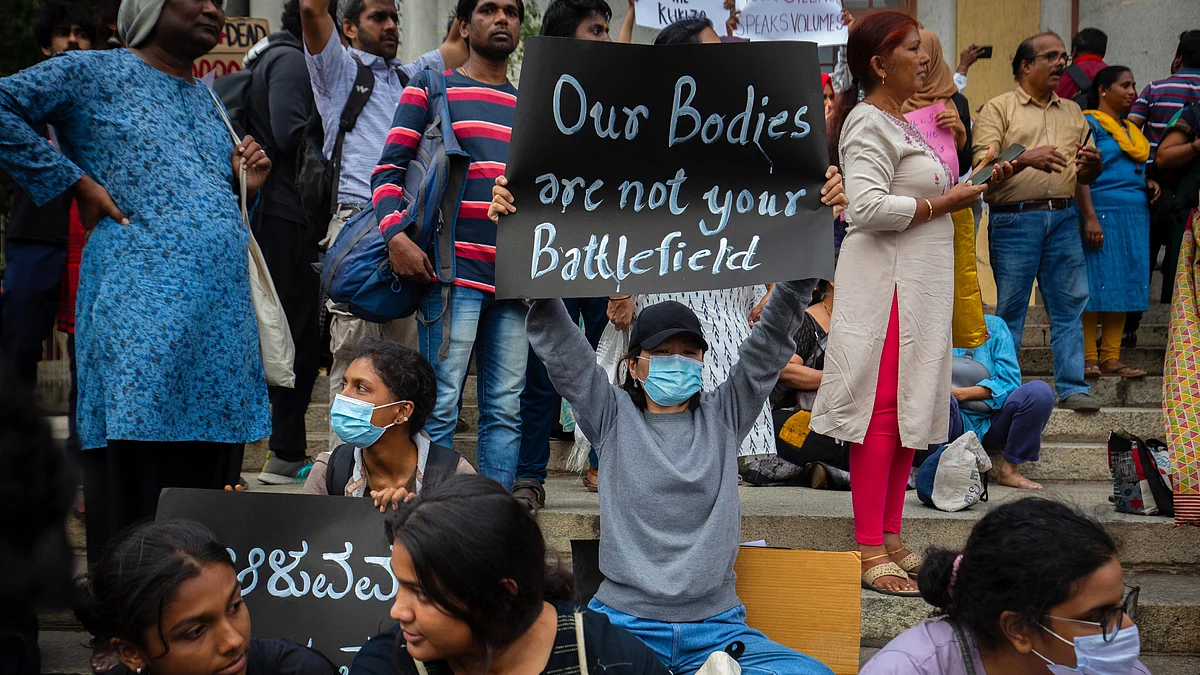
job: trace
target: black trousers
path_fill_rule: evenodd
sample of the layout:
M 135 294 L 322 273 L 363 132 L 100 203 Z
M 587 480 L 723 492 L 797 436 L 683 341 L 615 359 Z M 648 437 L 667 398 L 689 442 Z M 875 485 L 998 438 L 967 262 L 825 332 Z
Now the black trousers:
M 234 460 L 243 453 L 243 445 L 199 441 L 170 442 L 110 440 L 105 448 L 90 449 L 82 452 L 86 503 L 87 558 L 89 565 L 94 565 L 106 545 L 120 532 L 131 525 L 154 519 L 161 489 L 171 487 L 221 489 L 226 485 L 235 485 L 238 478 Z
M 254 219 L 254 234 L 262 251 L 287 318 L 295 346 L 295 367 L 296 383 L 294 388 L 270 387 L 269 394 L 272 411 L 272 435 L 269 441 L 269 448 L 273 455 L 285 461 L 301 461 L 305 459 L 307 447 L 305 417 L 320 364 L 321 346 L 319 276 L 312 266 L 317 260 L 317 249 L 303 224 L 272 216 L 259 214 Z

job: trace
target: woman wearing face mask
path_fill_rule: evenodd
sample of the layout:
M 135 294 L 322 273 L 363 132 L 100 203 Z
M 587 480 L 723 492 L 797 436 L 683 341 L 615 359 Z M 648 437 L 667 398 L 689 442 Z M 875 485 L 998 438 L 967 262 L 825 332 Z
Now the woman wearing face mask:
M 362 341 L 344 377 L 342 393 L 336 396 L 330 410 L 332 429 L 345 443 L 333 451 L 318 455 L 302 490 L 306 494 L 372 497 L 381 511 L 420 489 L 432 474 L 475 473 L 471 465 L 451 449 L 432 444 L 422 428 L 436 400 L 436 377 L 428 361 L 417 352 L 382 338 L 371 338 Z
M 1138 589 L 1126 585 L 1113 538 L 1097 523 L 1062 503 L 1037 498 L 1028 498 L 999 506 L 979 521 L 961 552 L 942 550 L 928 551 L 920 578 L 921 596 L 945 617 L 926 621 L 898 636 L 864 666 L 861 675 L 966 675 L 973 672 L 991 675 L 1149 675 L 1149 671 L 1139 660 L 1140 640 L 1136 619 Z
M 745 624 L 745 611 L 735 589 L 733 567 L 739 544 L 740 519 L 737 454 L 743 438 L 750 432 L 780 373 L 795 351 L 795 338 L 815 283 L 811 280 L 777 283 L 770 303 L 744 342 L 727 378 L 711 392 L 702 392 L 702 373 L 709 344 L 695 313 L 681 302 L 667 301 L 645 307 L 633 323 L 623 386 L 613 386 L 582 332 L 572 322 L 561 299 L 533 301 L 525 325 L 532 348 L 543 361 L 556 389 L 572 404 L 578 422 L 600 457 L 600 569 L 606 578 L 588 607 L 640 638 L 658 653 L 660 660 L 675 673 L 694 673 L 709 655 L 738 640 L 746 647 L 738 663 L 750 672 L 799 674 L 831 672 L 815 660 L 775 643 Z
M 548 563 L 542 532 L 521 504 L 493 480 L 478 476 L 455 476 L 433 484 L 387 517 L 386 536 L 393 544 L 391 567 L 399 586 L 390 615 L 397 622 L 390 630 L 369 640 L 358 653 L 351 667 L 352 675 L 507 675 L 535 673 L 604 673 L 612 675 L 668 675 L 651 650 L 627 632 L 610 624 L 604 617 L 572 603 L 572 580 L 569 570 Z
M 90 575 L 82 582 L 84 599 L 78 613 L 81 622 L 94 634 L 94 647 L 113 650 L 121 663 L 107 671 L 111 675 L 332 675 L 336 670 L 322 654 L 285 639 L 252 639 L 250 618 L 229 553 L 210 530 L 197 522 L 184 520 L 154 521 L 126 530 L 105 549 Z

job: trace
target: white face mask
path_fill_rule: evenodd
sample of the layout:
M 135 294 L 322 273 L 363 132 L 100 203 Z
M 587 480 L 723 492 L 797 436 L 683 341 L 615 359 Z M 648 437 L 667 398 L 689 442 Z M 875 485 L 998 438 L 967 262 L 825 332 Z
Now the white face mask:
M 1073 642 L 1066 639 L 1044 626 L 1042 628 L 1061 641 L 1074 647 L 1077 665 L 1073 668 L 1054 663 L 1036 651 L 1032 652 L 1046 662 L 1048 670 L 1055 675 L 1130 675 L 1140 655 L 1140 634 L 1136 625 L 1129 628 L 1121 628 L 1110 642 L 1105 642 L 1102 634 L 1089 635 L 1075 638 Z M 1074 621 L 1078 623 L 1100 627 L 1101 623 Z

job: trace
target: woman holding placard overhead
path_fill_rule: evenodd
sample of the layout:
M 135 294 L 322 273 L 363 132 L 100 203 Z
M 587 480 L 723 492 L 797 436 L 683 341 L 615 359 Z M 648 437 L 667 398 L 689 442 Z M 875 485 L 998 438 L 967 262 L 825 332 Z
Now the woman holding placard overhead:
M 848 227 L 835 277 L 839 297 L 833 313 L 823 376 L 814 407 L 811 429 L 852 444 L 850 458 L 856 541 L 863 559 L 863 586 L 888 594 L 917 595 L 915 577 L 922 560 L 901 542 L 901 517 L 914 450 L 946 441 L 950 392 L 951 324 L 954 290 L 953 225 L 949 214 L 972 206 L 985 187 L 955 183 L 955 176 L 917 130 L 902 117 L 903 104 L 921 89 L 928 66 L 915 20 L 899 12 L 879 12 L 863 19 L 850 34 L 846 51 L 854 86 L 839 97 L 830 125 L 830 143 L 840 154 L 850 204 L 846 212 Z M 992 181 L 1011 175 L 1011 166 L 994 170 Z

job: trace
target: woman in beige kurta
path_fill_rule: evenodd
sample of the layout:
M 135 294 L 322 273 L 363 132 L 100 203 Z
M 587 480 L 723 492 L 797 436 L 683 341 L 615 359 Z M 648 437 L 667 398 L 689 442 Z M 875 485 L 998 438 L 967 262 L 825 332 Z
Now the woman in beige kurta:
M 839 297 L 832 316 L 824 373 L 813 411 L 811 430 L 851 443 L 850 462 L 856 538 L 864 563 L 864 586 L 889 594 L 915 594 L 915 574 L 922 561 L 906 549 L 900 539 L 900 523 L 914 449 L 947 440 L 951 363 L 951 324 L 954 288 L 953 225 L 949 214 L 975 202 L 982 189 L 966 185 L 954 186 L 955 178 L 920 133 L 901 116 L 901 105 L 919 89 L 929 59 L 922 51 L 915 21 L 894 11 L 868 16 L 850 34 L 848 49 L 850 70 L 866 97 L 856 105 L 857 92 L 851 89 L 836 108 L 833 132 L 840 139 L 839 148 L 850 205 L 846 212 L 849 225 L 834 278 Z

